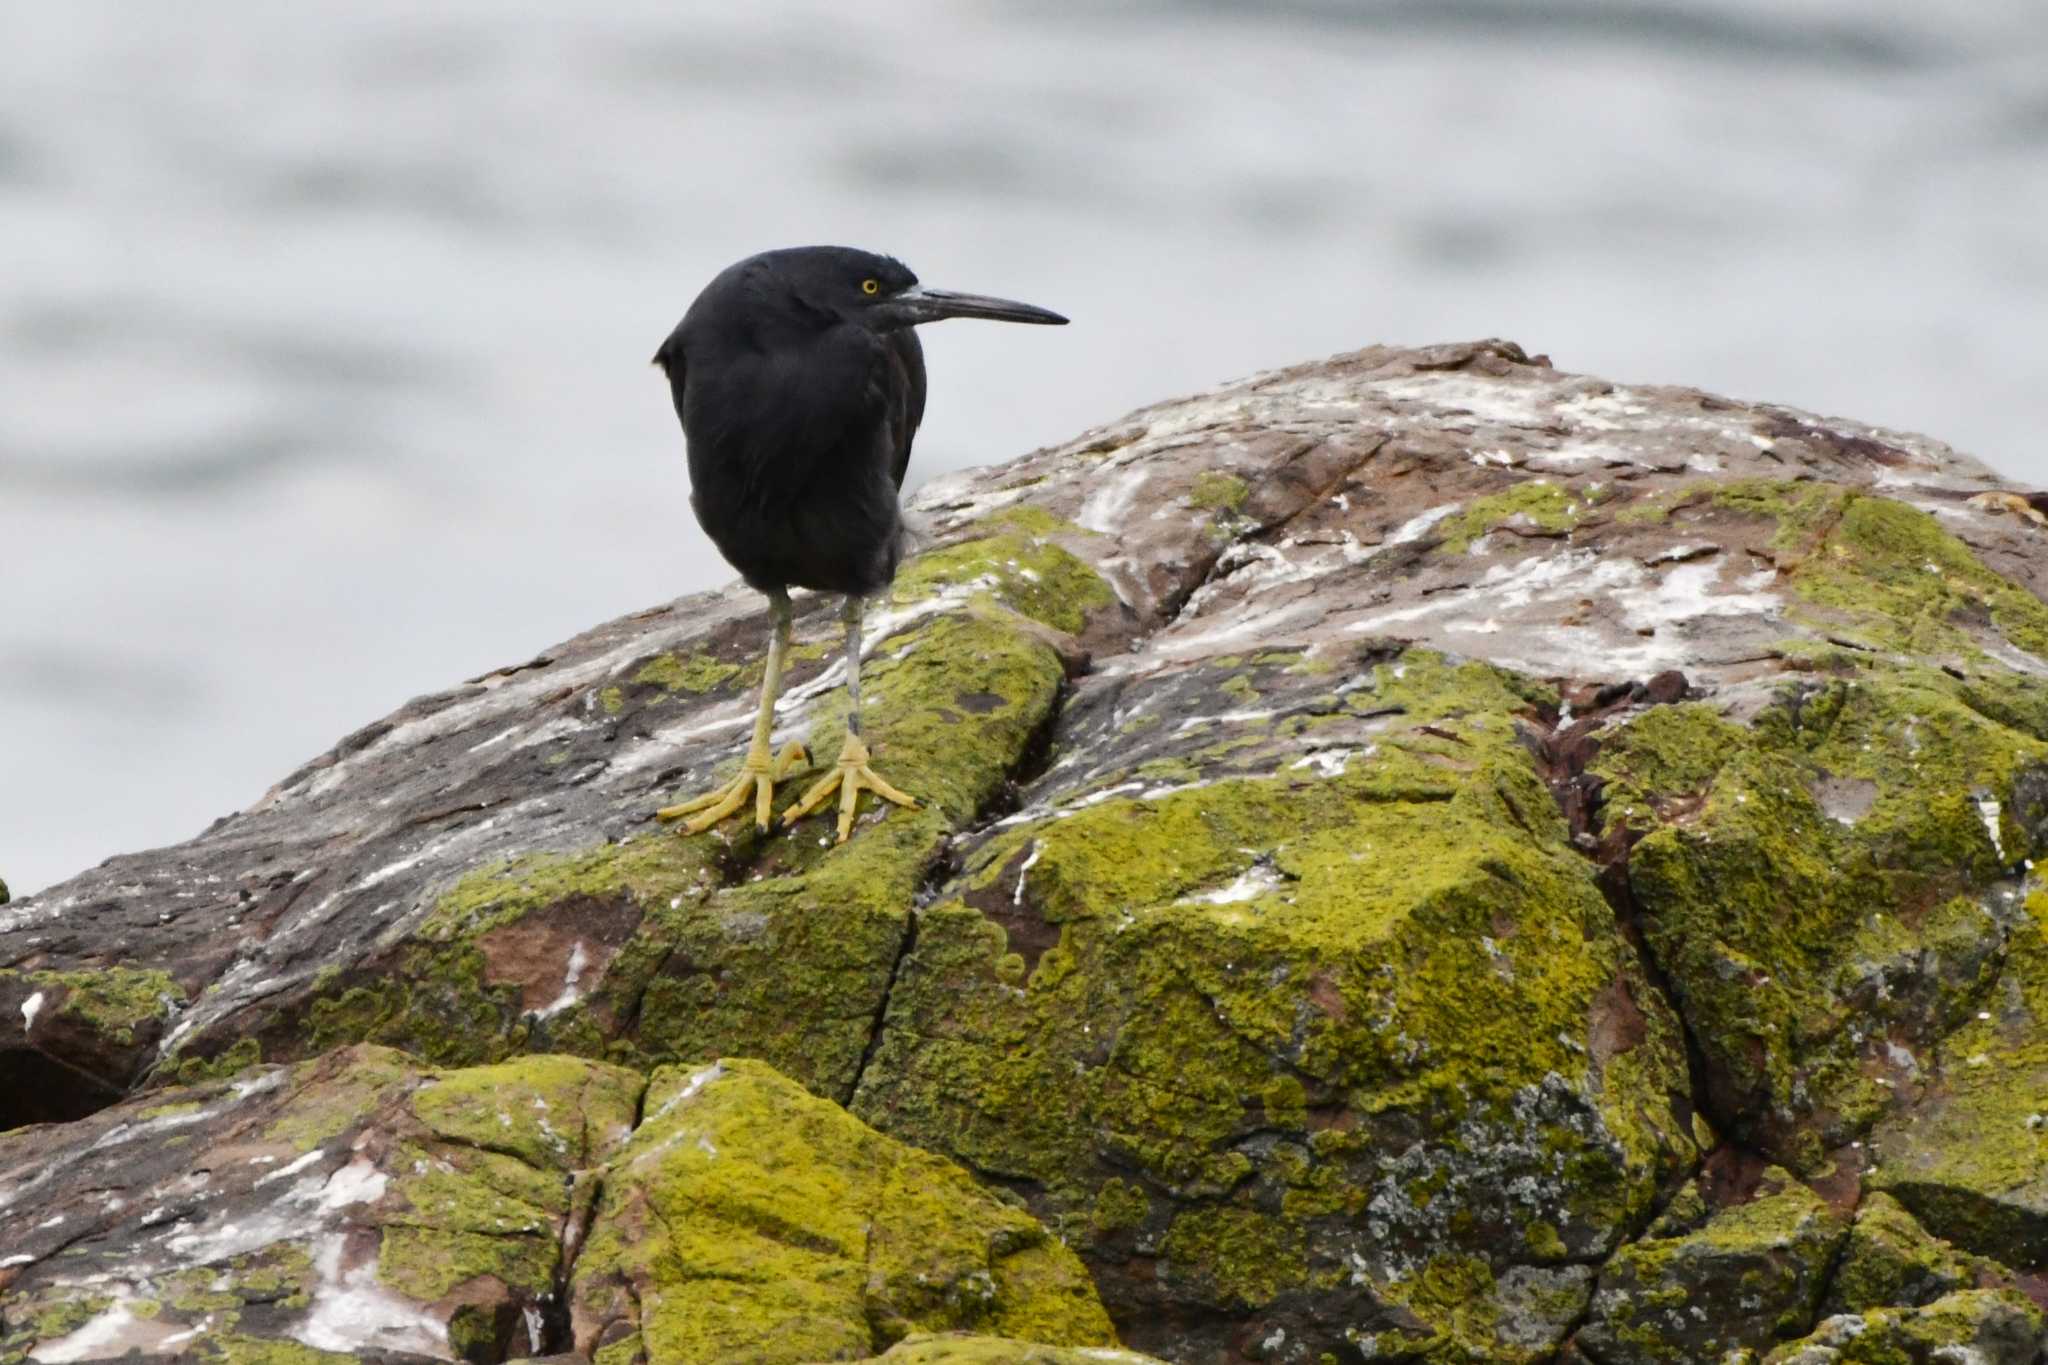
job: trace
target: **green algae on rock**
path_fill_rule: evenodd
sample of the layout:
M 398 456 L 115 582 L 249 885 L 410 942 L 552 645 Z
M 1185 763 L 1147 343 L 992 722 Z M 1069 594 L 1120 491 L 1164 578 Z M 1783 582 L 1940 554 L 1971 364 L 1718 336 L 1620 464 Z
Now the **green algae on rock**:
M 394 1352 L 437 1358 L 497 1359 L 535 1334 L 563 1271 L 563 1247 L 588 1216 L 591 1172 L 630 1132 L 643 1083 L 635 1074 L 578 1059 L 543 1055 L 466 1071 L 432 1071 L 389 1049 L 359 1046 L 290 1068 L 270 1067 L 134 1101 L 65 1127 L 0 1135 L 0 1214 L 15 1231 L 0 1267 L 0 1360 L 94 1358 L 130 1351 L 220 1360 L 319 1360 L 321 1353 Z
M 1079 1261 L 1027 1214 L 983 1190 L 960 1168 L 883 1136 L 756 1061 L 732 1060 L 657 1072 L 647 1096 L 645 1120 L 610 1166 L 591 1230 L 573 1271 L 571 1314 L 578 1350 L 604 1362 L 796 1362 L 866 1356 L 916 1331 L 967 1329 L 1049 1345 L 1114 1346 L 1114 1334 Z
M 2036 891 L 2025 903 L 2023 920 L 2012 935 L 2004 972 L 1974 1018 L 1943 1040 L 1938 1056 L 1939 1078 L 1916 1108 L 1886 1119 L 1873 1134 L 1874 1167 L 1865 1184 L 1893 1195 L 1934 1233 L 1970 1251 L 1995 1258 L 2014 1268 L 2031 1269 L 2048 1263 L 2048 891 Z
M 1371 739 L 1327 770 L 1301 764 L 1286 721 L 1194 757 L 1198 775 L 1153 791 L 1022 812 L 969 856 L 956 897 L 925 910 L 854 1108 L 880 1127 L 1035 1192 L 1031 1205 L 1087 1251 L 1137 1345 L 1173 1356 L 1172 1322 L 1183 1314 L 1232 1313 L 1256 1336 L 1287 1325 L 1302 1350 L 1428 1350 L 1439 1359 L 1536 1360 L 1554 1350 L 1591 1289 L 1584 1261 L 1610 1252 L 1694 1162 L 1678 1031 L 1623 944 L 1515 730 L 1531 689 L 1503 675 L 1417 651 L 1347 672 L 1257 671 L 1261 703 L 1283 716 L 1350 717 Z M 1207 709 L 1230 711 L 1241 666 L 1174 674 L 1160 703 L 1192 734 Z M 1342 1325 L 1300 1327 L 1302 1304 L 1342 1289 L 1361 1305 Z M 1123 713 L 1149 702 L 1137 684 L 1118 695 Z
M 1767 1170 L 1753 1199 L 1714 1211 L 1698 1229 L 1672 1238 L 1638 1240 L 1619 1249 L 1602 1268 L 1589 1319 L 1576 1335 L 1585 1352 L 1604 1365 L 1675 1365 L 1720 1360 L 1733 1352 L 1761 1349 L 1806 1332 L 1813 1323 L 1833 1258 L 1846 1232 L 1846 1221 L 1784 1170 Z
M 1575 493 L 1541 478 L 1519 483 L 1502 492 L 1480 497 L 1443 521 L 1435 530 L 1446 553 L 1465 553 L 1475 540 L 1505 526 L 1519 534 L 1562 537 L 1570 532 L 1586 514 L 1595 497 Z
M 1995 1263 L 1966 1253 L 1927 1232 L 1901 1204 L 1881 1191 L 1866 1194 L 1859 1208 L 1821 1309 L 1824 1316 L 1888 1307 L 1910 1307 L 1925 1304 L 1959 1289 L 1994 1287 L 2007 1273 Z
M 1115 1348 L 1050 1346 L 998 1337 L 962 1333 L 914 1334 L 905 1338 L 881 1354 L 870 1358 L 867 1365 L 1165 1365 L 1152 1357 Z
M 885 636 L 866 669 L 865 731 L 922 806 L 863 824 L 861 837 L 843 847 L 819 849 L 807 826 L 786 839 L 741 838 L 750 873 L 734 875 L 734 850 L 718 840 L 649 832 L 580 852 L 529 855 L 469 872 L 443 891 L 414 930 L 360 963 L 315 981 L 306 997 L 274 1014 L 259 1035 L 268 1060 L 289 1059 L 361 1039 L 400 1046 L 444 1065 L 471 1065 L 536 1050 L 564 1050 L 642 1066 L 725 1051 L 761 1057 L 824 1093 L 843 1096 L 850 1087 L 899 952 L 914 891 L 950 835 L 992 798 L 1053 709 L 1064 666 L 1041 630 L 976 589 L 972 597 Z M 1068 552 L 1008 545 L 1011 529 L 957 550 L 1016 557 L 1020 575 Z M 1071 564 L 1019 590 L 1027 607 L 1040 586 L 1054 586 L 1061 613 L 1084 609 Z M 818 708 L 810 737 L 812 752 L 836 752 L 844 722 L 835 702 Z
M 1772 1351 L 1765 1359 L 1766 1365 L 2032 1365 L 2039 1359 L 2043 1322 L 2041 1311 L 2023 1295 L 2010 1290 L 1964 1290 L 1919 1307 L 1876 1308 L 1861 1314 L 1834 1315 L 1821 1322 L 1810 1336 Z
M 144 1072 L 165 1029 L 188 1000 L 185 991 L 166 972 L 115 965 L 96 965 L 67 971 L 0 969 L 0 1016 L 21 1021 L 23 1042 L 52 1063 L 47 1081 L 37 1079 L 33 1072 L 12 1078 L 19 1092 L 0 1104 L 21 1110 L 18 1121 L 56 1121 L 80 1116 L 124 1092 Z M 72 1100 L 65 1097 L 64 1089 L 86 1091 Z
M 1710 1112 L 1775 1158 L 1805 1170 L 1818 1169 L 1825 1151 L 1858 1139 L 1896 1102 L 1912 1099 L 1928 1081 L 1931 1051 L 1942 1036 L 1969 1019 L 1997 977 L 2006 939 L 2019 917 L 2013 868 L 2048 851 L 2048 825 L 2022 817 L 2034 786 L 2048 780 L 2048 744 L 1987 717 L 1958 698 L 1955 682 L 1937 672 L 1879 666 L 1847 676 L 1782 684 L 1740 725 L 1706 704 L 1652 708 L 1607 731 L 1591 771 L 1604 781 L 1607 819 L 1636 840 L 1627 858 L 1628 882 L 1649 944 L 1705 1057 Z

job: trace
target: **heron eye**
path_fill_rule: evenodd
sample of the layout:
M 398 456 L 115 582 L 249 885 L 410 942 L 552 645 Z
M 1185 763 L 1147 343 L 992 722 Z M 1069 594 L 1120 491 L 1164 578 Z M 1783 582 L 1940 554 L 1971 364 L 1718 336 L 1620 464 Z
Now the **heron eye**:
M 872 296 L 879 292 L 880 285 L 878 280 L 874 278 L 870 278 L 862 280 L 861 287 L 863 294 Z

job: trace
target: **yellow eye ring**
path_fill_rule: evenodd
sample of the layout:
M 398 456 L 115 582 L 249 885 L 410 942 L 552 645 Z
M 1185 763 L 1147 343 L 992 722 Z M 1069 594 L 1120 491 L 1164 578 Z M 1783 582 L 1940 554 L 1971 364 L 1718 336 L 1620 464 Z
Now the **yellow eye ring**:
M 878 293 L 880 288 L 879 280 L 872 278 L 862 280 L 861 287 L 863 294 L 872 296 Z

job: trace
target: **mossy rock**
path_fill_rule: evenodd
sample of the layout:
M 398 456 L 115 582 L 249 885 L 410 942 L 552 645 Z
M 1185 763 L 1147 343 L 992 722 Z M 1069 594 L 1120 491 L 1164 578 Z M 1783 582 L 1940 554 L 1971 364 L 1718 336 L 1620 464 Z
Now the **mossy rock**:
M 1767 1170 L 1752 1200 L 1716 1210 L 1698 1230 L 1677 1237 L 1637 1241 L 1621 1248 L 1602 1269 L 1590 1316 L 1577 1338 L 1588 1355 L 1605 1365 L 1679 1365 L 1724 1359 L 1732 1353 L 1761 1350 L 1808 1332 L 1814 1322 L 1830 1265 L 1847 1230 L 1847 1221 L 1784 1170 Z
M 125 1352 L 283 1365 L 384 1353 L 443 1358 L 500 1359 L 540 1321 L 562 1275 L 564 1247 L 585 1224 L 596 1185 L 591 1173 L 630 1132 L 644 1082 L 633 1073 L 581 1059 L 540 1055 L 471 1070 L 435 1071 L 391 1050 L 361 1045 L 289 1068 L 268 1067 L 131 1101 L 74 1124 L 0 1134 L 0 1201 L 12 1231 L 0 1274 L 0 1359 L 100 1358 Z
M 1929 1082 L 1938 1041 L 1971 1018 L 1991 991 L 2019 912 L 2015 868 L 2048 852 L 2048 826 L 2035 813 L 2034 789 L 2048 780 L 2048 745 L 1972 708 L 1951 679 L 1932 670 L 1873 667 L 1845 677 L 1780 685 L 1743 725 L 1706 703 L 1650 708 L 1606 732 L 1592 770 L 1605 784 L 1605 820 L 1637 841 L 1628 857 L 1628 881 L 1650 950 L 1666 972 L 1707 1065 L 1708 1098 L 1715 1121 L 1784 1163 L 1810 1172 Z
M 1883 1192 L 1872 1192 L 1862 1200 L 1822 1307 L 1823 1315 L 1858 1314 L 1874 1308 L 1921 1306 L 1959 1289 L 1993 1287 L 2011 1277 L 1996 1263 L 1974 1256 L 1927 1232 L 1900 1203 Z
M 1049 1345 L 1114 1346 L 1115 1335 L 1079 1261 L 1025 1212 L 985 1191 L 961 1168 L 883 1136 L 759 1062 L 730 1060 L 693 1068 L 663 1068 L 653 1079 L 642 1124 L 609 1168 L 594 1224 L 573 1272 L 572 1307 L 575 1341 L 584 1354 L 609 1362 L 793 1362 L 852 1358 L 884 1350 L 914 1331 L 971 1330 Z
M 1963 1365 L 2033 1365 L 2040 1357 L 2043 1322 L 2041 1311 L 2023 1295 L 2011 1290 L 1963 1290 L 1920 1307 L 1874 1309 L 1865 1313 L 1830 1316 L 1808 1337 L 1774 1350 L 1765 1358 L 1767 1365 Z
M 1286 1327 L 1291 1351 L 1351 1351 L 1363 1337 L 1444 1360 L 1537 1360 L 1554 1350 L 1591 1290 L 1585 1267 L 1637 1228 L 1695 1161 L 1679 1032 L 1625 944 L 1516 732 L 1531 685 L 1418 651 L 1346 672 L 1227 661 L 1118 694 L 1122 714 L 1157 705 L 1185 736 L 1213 733 L 1159 789 L 1103 797 L 1115 776 L 1091 773 L 1068 802 L 1055 763 L 1042 815 L 1032 805 L 969 855 L 955 895 L 923 911 L 854 1110 L 880 1127 L 1026 1190 L 1034 1208 L 1088 1255 L 1136 1346 L 1170 1357 L 1186 1347 L 1172 1325 L 1184 1316 L 1229 1313 L 1257 1340 Z M 1229 678 L 1251 678 L 1271 719 L 1205 730 L 1205 714 L 1239 712 Z M 1303 739 L 1337 743 L 1363 725 L 1375 738 L 1326 765 L 1302 762 Z M 1323 1325 L 1305 1305 L 1343 1294 L 1359 1306 L 1342 1328 Z M 1087 709 L 1063 720 L 1056 742 L 1115 719 Z
M 0 1009 L 8 1019 L 22 1021 L 24 1039 L 47 1064 L 47 1083 L 25 1075 L 16 1082 L 25 1090 L 39 1086 L 42 1093 L 8 1096 L 3 1107 L 33 1121 L 57 1121 L 79 1116 L 123 1093 L 154 1059 L 156 1047 L 170 1021 L 189 1003 L 186 991 L 168 973 L 158 970 L 111 965 L 68 970 L 0 969 Z
M 829 812 L 789 832 L 760 837 L 742 820 L 700 837 L 654 828 L 577 852 L 534 853 L 477 867 L 442 888 L 421 918 L 360 960 L 331 967 L 264 1017 L 246 1054 L 182 1055 L 168 1065 L 193 1078 L 230 1061 L 289 1060 L 365 1039 L 405 1049 L 441 1065 L 478 1065 L 527 1052 L 566 1051 L 644 1068 L 698 1055 L 743 1054 L 766 1060 L 823 1094 L 848 1094 L 909 926 L 910 904 L 952 835 L 998 795 L 1052 713 L 1065 675 L 1060 643 L 1048 627 L 1078 626 L 1086 612 L 1114 598 L 1102 581 L 1052 538 L 1058 527 L 1014 514 L 994 519 L 984 534 L 911 560 L 895 592 L 904 625 L 877 643 L 864 669 L 864 730 L 880 769 L 919 799 L 914 811 L 867 805 L 855 839 L 833 847 Z M 727 681 L 714 662 L 661 656 L 634 675 L 643 686 L 686 691 Z M 836 754 L 844 734 L 844 697 L 835 689 L 812 705 L 809 747 L 814 756 Z
M 1113 1348 L 1048 1346 L 998 1337 L 959 1333 L 931 1334 L 918 1333 L 906 1338 L 885 1352 L 869 1359 L 876 1365 L 973 1365 L 1164 1365 L 1149 1356 Z
M 1964 1248 L 2022 1270 L 2048 1265 L 2048 891 L 2037 891 L 2026 902 L 2022 922 L 2012 935 L 2003 974 L 1974 1019 L 1944 1039 L 1938 1059 L 1940 1080 L 1918 1104 L 1886 1120 L 1872 1136 L 1873 1168 L 1866 1176 L 1866 1186 L 1892 1194 L 1932 1232 Z

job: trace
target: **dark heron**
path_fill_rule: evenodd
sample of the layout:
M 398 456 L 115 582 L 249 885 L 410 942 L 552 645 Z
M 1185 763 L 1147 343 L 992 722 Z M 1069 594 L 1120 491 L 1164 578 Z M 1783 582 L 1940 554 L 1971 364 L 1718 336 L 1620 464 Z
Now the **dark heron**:
M 772 716 L 792 627 L 791 586 L 843 594 L 849 712 L 845 744 L 833 771 L 817 782 L 782 817 L 790 825 L 839 793 L 838 839 L 848 838 L 861 789 L 908 807 L 916 802 L 873 772 L 860 731 L 859 675 L 863 600 L 892 582 L 904 537 L 897 498 L 926 400 L 926 375 L 915 325 L 957 316 L 1056 325 L 1067 319 L 1041 308 L 1001 299 L 923 288 L 911 271 L 894 259 L 848 247 L 810 247 L 763 252 L 725 269 L 704 289 L 653 358 L 667 375 L 686 440 L 694 514 L 728 562 L 769 599 L 772 627 L 755 731 L 739 775 L 720 789 L 656 813 L 663 820 L 687 819 L 686 832 L 700 833 L 753 801 L 759 827 L 771 824 L 773 784 L 809 758 L 797 743 L 771 755 Z

